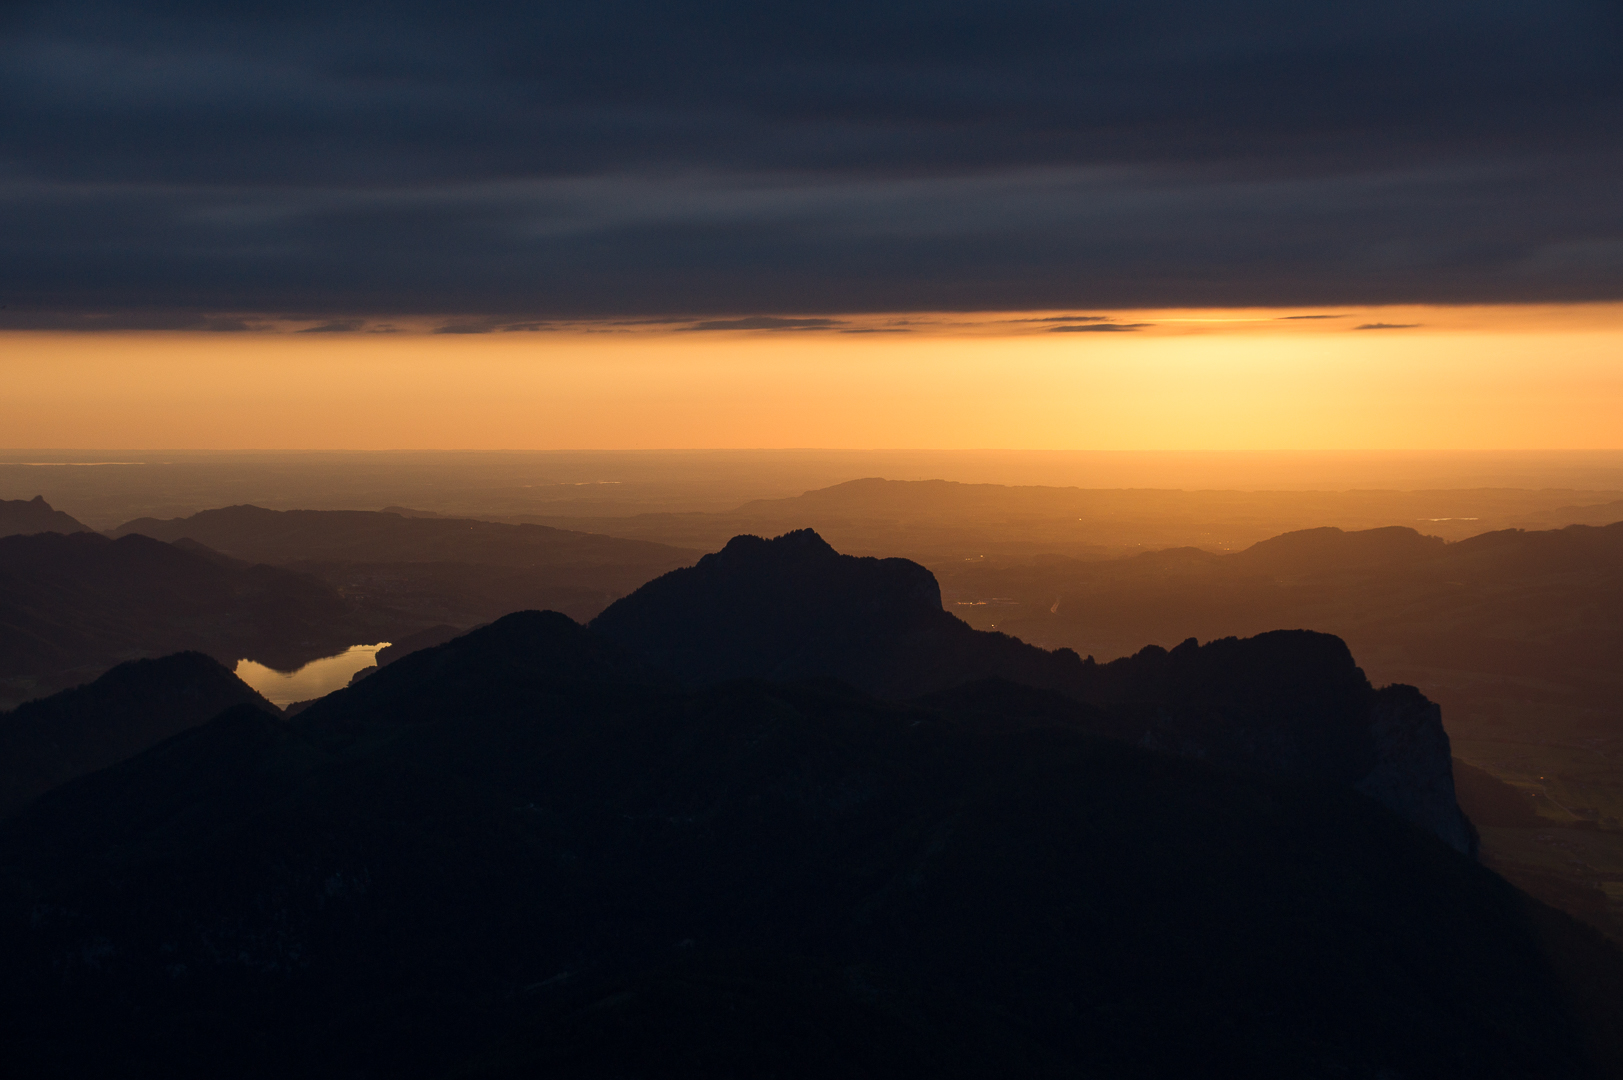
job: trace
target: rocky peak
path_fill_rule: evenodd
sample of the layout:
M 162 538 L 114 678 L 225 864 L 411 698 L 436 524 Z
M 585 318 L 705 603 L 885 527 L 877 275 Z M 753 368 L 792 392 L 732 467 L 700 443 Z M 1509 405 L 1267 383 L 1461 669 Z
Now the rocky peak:
M 13 535 L 27 535 L 50 532 L 67 534 L 89 532 L 88 528 L 68 514 L 55 509 L 41 496 L 36 495 L 32 500 L 0 500 L 0 536 Z
M 690 683 L 699 684 L 737 677 L 785 678 L 818 675 L 847 678 L 865 689 L 873 689 L 851 674 L 850 662 L 869 647 L 902 635 L 926 631 L 951 618 L 942 610 L 939 587 L 930 571 L 910 560 L 861 558 L 839 554 L 814 531 L 804 528 L 770 540 L 752 536 L 737 536 L 721 551 L 704 557 L 694 566 L 672 571 L 613 604 L 592 623 L 593 630 L 643 654 Z

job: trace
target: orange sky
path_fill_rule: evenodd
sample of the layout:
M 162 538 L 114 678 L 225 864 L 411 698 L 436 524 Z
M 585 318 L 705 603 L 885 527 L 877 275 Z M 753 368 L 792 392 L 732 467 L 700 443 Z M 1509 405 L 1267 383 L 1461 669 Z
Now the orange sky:
M 857 334 L 820 331 L 673 332 L 666 328 L 580 324 L 556 332 L 471 334 L 342 334 L 0 333 L 0 444 L 8 447 L 470 449 L 769 447 L 1148 449 L 1623 448 L 1623 304 L 1556 307 L 1338 309 L 1336 319 L 1291 320 L 1289 311 L 1125 312 L 1116 321 L 1154 324 L 1133 333 L 1052 333 L 1031 314 L 851 316 L 852 327 L 888 327 L 905 319 L 910 333 Z M 1419 324 L 1410 329 L 1352 330 L 1368 323 Z

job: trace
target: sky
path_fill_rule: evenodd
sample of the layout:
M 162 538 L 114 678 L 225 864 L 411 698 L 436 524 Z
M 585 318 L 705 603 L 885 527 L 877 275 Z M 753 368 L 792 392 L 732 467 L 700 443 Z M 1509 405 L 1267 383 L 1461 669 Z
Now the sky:
M 1337 4 L 1121 2 L 367 4 L 55 2 L 0 6 L 0 443 L 40 446 L 1012 446 L 1098 448 L 1623 447 L 1623 199 L 1623 7 L 1617 0 Z

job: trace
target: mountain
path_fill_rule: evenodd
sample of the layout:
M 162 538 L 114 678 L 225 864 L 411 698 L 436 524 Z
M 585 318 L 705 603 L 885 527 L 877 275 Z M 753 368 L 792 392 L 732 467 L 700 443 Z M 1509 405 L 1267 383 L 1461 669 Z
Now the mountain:
M 1529 515 L 1527 521 L 1517 523 L 1528 529 L 1547 529 L 1572 524 L 1603 526 L 1623 521 L 1623 500 L 1613 500 L 1606 503 L 1566 506 L 1536 512 Z
M 442 624 L 406 635 L 375 653 L 375 666 L 361 669 L 355 672 L 351 679 L 352 683 L 371 675 L 381 668 L 419 650 L 441 644 L 464 634 L 464 629 Z M 313 702 L 299 702 L 287 707 L 291 711 L 301 711 Z
M 185 536 L 234 557 L 272 563 L 300 560 L 392 563 L 455 561 L 530 568 L 543 566 L 604 567 L 678 564 L 688 553 L 657 544 L 560 530 L 537 525 L 520 525 L 452 518 L 407 516 L 397 512 L 288 510 L 276 511 L 247 505 L 200 512 L 187 518 L 169 520 L 137 519 L 114 529 L 113 536 L 138 533 L 169 541 Z
M 91 531 L 71 516 L 50 506 L 41 495 L 29 500 L 0 500 L 0 537 L 50 532 L 66 534 Z
M 383 667 L 417 651 L 445 643 L 465 633 L 465 629 L 441 624 L 405 636 L 378 651 L 376 655 L 377 666 Z
M 191 540 L 235 558 L 295 568 L 318 576 L 359 603 L 403 613 L 420 623 L 475 625 L 525 607 L 553 608 L 585 619 L 650 578 L 692 561 L 695 553 L 662 544 L 568 531 L 530 524 L 509 524 L 421 515 L 416 511 L 276 511 L 246 505 L 211 510 L 174 520 L 137 519 L 114 529 L 114 535 L 140 534 L 168 541 Z
M 1483 858 L 1527 888 L 1586 917 L 1623 942 L 1623 909 L 1612 898 L 1623 875 L 1623 736 L 1623 671 L 1623 527 L 1623 523 L 1547 530 L 1496 530 L 1447 544 L 1408 528 L 1358 532 L 1324 529 L 1282 535 L 1233 554 L 1168 550 L 1110 562 L 1035 558 L 1020 565 L 936 567 L 948 610 L 1050 649 L 1068 648 L 1105 658 L 1132 653 L 1151 641 L 1168 647 L 1185 639 L 1253 635 L 1280 627 L 1310 627 L 1342 637 L 1374 681 L 1419 685 L 1443 710 L 1454 755 L 1513 790 L 1534 812 L 1532 818 L 1499 816 L 1481 828 Z
M 1441 538 L 1424 535 L 1411 528 L 1395 526 L 1347 533 L 1339 528 L 1327 527 L 1291 532 L 1259 542 L 1229 558 L 1236 567 L 1273 573 L 1311 573 L 1331 564 L 1347 570 L 1411 566 L 1419 562 L 1437 558 L 1447 546 Z
M 124 660 L 195 650 L 228 664 L 246 656 L 287 671 L 319 656 L 332 655 L 359 641 L 376 641 L 390 626 L 360 612 L 333 588 L 307 575 L 280 568 L 231 562 L 134 534 L 115 540 L 93 533 L 46 534 L 0 538 L 0 691 L 21 701 L 85 682 Z
M 1266 633 L 1247 640 L 1187 641 L 1170 651 L 1156 647 L 1104 666 L 1064 648 L 1050 653 L 1003 634 L 978 631 L 942 609 L 937 581 L 927 569 L 906 560 L 842 556 L 810 529 L 771 539 L 736 537 L 720 552 L 657 579 L 612 605 L 591 623 L 592 630 L 647 658 L 691 687 L 740 677 L 784 681 L 820 677 L 838 679 L 864 692 L 899 701 L 936 693 L 976 680 L 995 679 L 1058 691 L 1079 702 L 1112 709 L 1108 733 L 1127 741 L 1305 780 L 1356 786 L 1465 851 L 1475 843 L 1454 799 L 1449 742 L 1436 707 L 1410 689 L 1374 690 L 1339 638 L 1303 631 Z
M 1231 551 L 1285 532 L 1333 525 L 1356 531 L 1385 527 L 1419 527 L 1454 540 L 1528 521 L 1535 514 L 1544 527 L 1623 520 L 1623 514 L 1595 521 L 1604 508 L 1572 506 L 1577 499 L 1601 497 L 1601 492 L 1513 489 L 1284 491 L 1020 486 L 927 479 L 903 480 L 869 477 L 808 491 L 791 498 L 759 499 L 722 512 L 645 513 L 616 517 L 533 516 L 515 519 L 715 551 L 736 534 L 774 535 L 811 526 L 845 553 L 905 556 L 938 570 L 970 560 L 1000 562 L 1054 553 L 1081 559 L 1111 558 L 1179 546 Z
M 252 705 L 273 716 L 281 712 L 212 658 L 194 651 L 160 658 L 130 661 L 117 666 L 91 683 L 30 702 L 0 716 L 0 817 L 10 813 L 36 796 L 71 779 L 119 762 L 162 740 L 200 724 L 237 705 Z
M 1079 730 L 1064 711 L 1096 712 L 1054 691 L 1022 690 L 1006 716 L 983 684 L 959 710 L 878 701 L 841 685 L 735 680 L 688 690 L 632 651 L 555 613 L 523 613 L 407 656 L 287 721 L 242 707 L 42 797 L 0 827 L 0 1031 L 12 1066 L 29 1075 L 306 1076 L 1095 1076 L 1605 1077 L 1622 1066 L 1623 960 L 1605 941 L 1357 793 L 1151 751 Z

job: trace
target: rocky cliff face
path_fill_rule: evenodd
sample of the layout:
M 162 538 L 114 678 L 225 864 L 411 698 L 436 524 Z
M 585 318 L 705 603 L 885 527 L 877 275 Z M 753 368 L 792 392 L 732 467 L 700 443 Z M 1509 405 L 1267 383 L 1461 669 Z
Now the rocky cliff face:
M 1355 785 L 1356 789 L 1438 836 L 1458 850 L 1475 855 L 1479 841 L 1474 829 L 1458 805 L 1453 775 L 1450 742 L 1442 723 L 1440 707 L 1411 686 L 1393 685 L 1376 692 L 1369 714 L 1369 727 L 1375 750 L 1375 764 Z
M 1005 635 L 975 630 L 941 609 L 939 589 L 928 569 L 906 560 L 842 556 L 809 529 L 770 539 L 740 536 L 695 566 L 666 574 L 611 606 L 591 624 L 593 630 L 641 655 L 692 687 L 738 678 L 834 678 L 881 697 L 910 700 L 990 678 L 1050 690 L 1095 709 L 1077 714 L 1074 723 L 1144 747 L 1300 780 L 1355 787 L 1464 852 L 1472 849 L 1469 829 L 1453 799 L 1449 747 L 1434 706 L 1409 687 L 1375 692 L 1343 642 L 1332 635 L 1294 629 L 1200 644 L 1192 639 L 1170 651 L 1156 647 L 1102 666 L 1064 649 L 1049 652 Z

